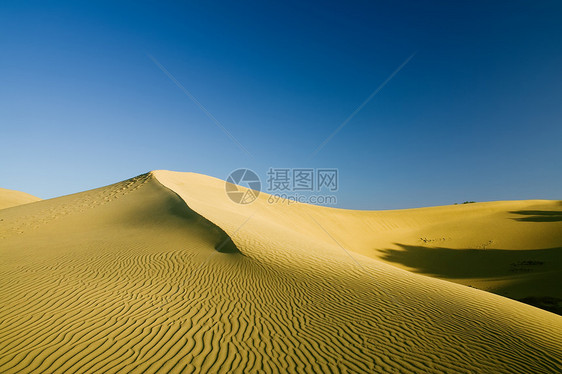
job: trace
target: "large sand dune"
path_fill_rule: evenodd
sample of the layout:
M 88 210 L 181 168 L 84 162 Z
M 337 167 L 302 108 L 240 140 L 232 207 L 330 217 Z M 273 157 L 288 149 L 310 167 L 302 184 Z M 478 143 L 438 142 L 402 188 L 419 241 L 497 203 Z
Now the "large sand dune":
M 534 373 L 562 372 L 562 317 L 484 290 L 513 297 L 560 297 L 561 203 L 542 201 L 501 202 L 382 212 L 351 211 L 280 202 L 270 205 L 264 193 L 251 205 L 237 205 L 227 198 L 222 181 L 197 174 L 157 171 L 100 189 L 0 210 L 0 373 L 210 372 L 239 372 Z

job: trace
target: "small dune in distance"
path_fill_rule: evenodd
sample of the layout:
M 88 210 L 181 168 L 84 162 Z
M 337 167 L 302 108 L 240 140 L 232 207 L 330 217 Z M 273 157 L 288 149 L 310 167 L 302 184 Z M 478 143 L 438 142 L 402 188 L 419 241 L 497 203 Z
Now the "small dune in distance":
M 8 208 L 14 206 L 25 204 L 33 202 L 40 201 L 41 199 L 24 192 L 0 188 L 0 209 Z
M 225 194 L 225 181 L 200 174 L 157 170 L 102 188 L 45 200 L 15 191 L 0 189 L 0 373 L 273 373 L 292 372 L 329 373 L 562 373 L 562 201 L 540 200 L 482 202 L 425 208 L 381 211 L 348 210 L 279 201 L 272 203 L 264 192 L 251 204 L 236 204 Z

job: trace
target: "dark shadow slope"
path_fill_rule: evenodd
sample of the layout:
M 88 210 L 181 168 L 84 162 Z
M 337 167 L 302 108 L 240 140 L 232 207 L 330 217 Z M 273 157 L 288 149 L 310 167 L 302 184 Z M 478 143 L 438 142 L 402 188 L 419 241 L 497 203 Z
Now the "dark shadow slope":
M 521 210 L 517 211 L 513 211 L 509 213 L 521 215 L 525 217 L 512 218 L 515 220 L 525 222 L 558 222 L 562 221 L 562 211 L 557 211 L 535 210 Z
M 175 198 L 175 203 L 171 209 L 170 209 L 173 214 L 181 217 L 187 220 L 191 223 L 199 225 L 207 229 L 213 237 L 214 247 L 218 252 L 225 253 L 242 254 L 230 237 L 223 229 L 189 207 L 185 201 L 174 191 L 160 183 L 157 178 L 152 177 L 152 180 L 159 184 L 163 188 L 171 193 Z

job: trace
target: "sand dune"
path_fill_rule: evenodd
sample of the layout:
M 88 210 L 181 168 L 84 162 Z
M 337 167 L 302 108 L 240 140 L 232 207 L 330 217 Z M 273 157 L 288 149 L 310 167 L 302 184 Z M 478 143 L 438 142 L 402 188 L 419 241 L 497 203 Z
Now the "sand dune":
M 33 202 L 40 201 L 41 199 L 32 195 L 23 192 L 1 188 L 0 189 L 0 209 L 2 209 Z
M 516 299 L 531 297 L 547 297 L 562 298 L 562 230 L 562 201 L 537 200 L 492 202 L 389 211 L 358 211 L 321 207 L 282 201 L 272 204 L 268 194 L 261 194 L 257 201 L 249 205 L 232 204 L 224 193 L 223 182 L 209 177 L 193 174 L 156 171 L 157 178 L 182 196 L 192 208 L 233 234 L 243 218 L 253 215 L 271 225 L 281 225 L 292 234 L 297 233 L 307 236 L 315 243 L 322 241 L 331 246 L 335 243 L 346 249 L 408 270 L 475 287 Z M 245 240 L 266 231 L 262 228 L 252 229 L 243 227 L 235 236 L 240 240 Z
M 225 194 L 223 181 L 197 174 L 156 171 L 113 185 L 81 193 L 0 210 L 0 373 L 243 372 L 528 373 L 562 372 L 562 317 L 499 295 L 463 285 L 468 284 L 516 298 L 530 296 L 560 296 L 555 283 L 560 280 L 561 203 L 545 201 L 504 202 L 381 212 L 351 211 L 280 202 L 270 205 L 264 193 L 251 205 L 235 205 Z

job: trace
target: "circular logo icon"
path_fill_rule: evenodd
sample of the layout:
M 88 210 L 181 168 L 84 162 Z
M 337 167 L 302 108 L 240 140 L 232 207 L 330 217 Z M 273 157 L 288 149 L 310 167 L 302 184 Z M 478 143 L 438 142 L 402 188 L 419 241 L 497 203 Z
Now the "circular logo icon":
M 256 173 L 249 169 L 238 169 L 232 172 L 231 172 L 226 181 L 225 188 L 227 194 L 232 201 L 239 204 L 248 204 L 253 202 L 259 195 L 261 187 L 261 181 Z

